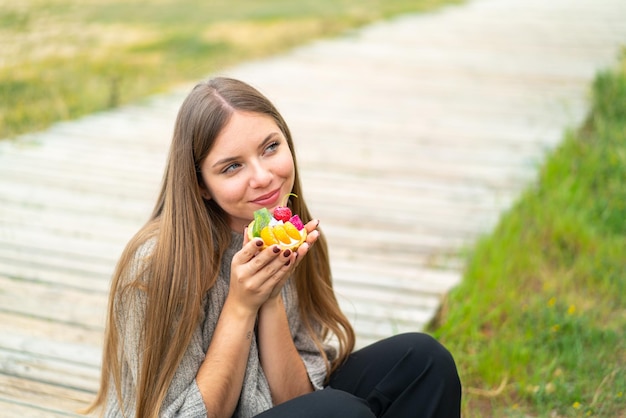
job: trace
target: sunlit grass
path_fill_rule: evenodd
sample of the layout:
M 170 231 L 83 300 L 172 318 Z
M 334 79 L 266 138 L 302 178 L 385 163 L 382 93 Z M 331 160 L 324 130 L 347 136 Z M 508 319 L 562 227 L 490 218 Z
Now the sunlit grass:
M 626 59 L 620 71 L 600 74 L 595 80 L 593 109 L 586 124 L 576 132 L 566 134 L 561 146 L 552 153 L 542 169 L 539 182 L 523 195 L 513 209 L 504 215 L 493 234 L 481 240 L 472 252 L 462 284 L 451 292 L 440 326 L 435 332 L 455 354 L 466 390 L 464 404 L 464 417 L 577 417 L 581 416 L 626 417 L 626 337 L 626 186 Z
M 461 0 L 308 0 L 298 1 L 276 0 L 214 0 L 201 2 L 193 0 L 0 0 L 0 36 L 3 41 L 0 50 L 0 138 L 45 128 L 55 121 L 72 118 L 137 100 L 151 94 L 164 91 L 180 83 L 196 80 L 242 61 L 274 54 L 318 38 L 336 36 L 367 23 L 402 13 L 428 10 Z

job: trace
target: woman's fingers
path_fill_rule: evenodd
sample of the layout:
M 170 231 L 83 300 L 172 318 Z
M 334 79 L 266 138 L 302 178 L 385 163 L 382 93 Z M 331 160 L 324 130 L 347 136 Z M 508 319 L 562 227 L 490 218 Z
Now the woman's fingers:
M 319 220 L 312 220 L 305 225 L 305 229 L 306 227 L 308 232 L 305 243 L 310 247 L 315 243 L 319 236 L 319 230 L 317 230 L 317 229 L 319 225 Z
M 280 260 L 282 264 L 279 271 L 273 276 L 278 280 L 272 284 L 272 290 L 269 298 L 275 297 L 279 295 L 284 285 L 291 275 L 294 268 L 295 268 L 297 259 L 297 253 L 293 251 L 289 250 L 284 250 L 281 254 Z
M 319 237 L 320 232 L 316 229 L 319 225 L 319 220 L 313 220 L 304 225 L 307 230 L 307 236 L 305 242 L 298 248 L 297 253 L 296 261 L 298 263 L 315 243 Z
M 233 266 L 238 265 L 244 265 L 254 259 L 260 252 L 264 244 L 263 240 L 260 238 L 256 238 L 249 240 L 244 234 L 244 242 L 241 250 L 236 253 L 233 258 L 232 262 Z
M 268 279 L 279 271 L 283 266 L 285 257 L 288 257 L 291 252 L 290 250 L 286 250 L 282 251 L 278 246 L 274 245 L 269 247 L 258 254 L 248 264 L 251 274 L 259 275 L 263 279 Z
M 262 250 L 263 242 L 260 238 L 247 239 L 247 231 L 244 230 L 244 240 L 242 248 L 233 258 L 232 273 L 232 278 L 236 281 L 240 291 L 252 297 L 257 303 L 265 297 L 267 298 L 277 296 L 298 263 L 306 254 L 319 237 L 319 232 L 317 228 L 320 220 L 312 220 L 305 225 L 307 232 L 307 237 L 304 243 L 295 251 L 287 249 L 282 251 L 278 246 L 274 245 Z
M 243 246 L 245 246 L 250 240 L 248 234 L 248 227 L 247 225 L 244 229 L 243 234 Z
M 281 250 L 278 246 L 274 245 L 262 250 L 263 243 L 262 240 L 256 238 L 243 246 L 241 250 L 233 257 L 232 269 L 238 281 L 245 281 L 253 287 L 258 287 L 280 271 L 286 263 L 291 263 L 290 259 L 292 252 L 291 250 Z
M 318 219 L 314 219 L 310 221 L 305 225 L 307 232 L 307 233 L 311 233 L 312 231 L 316 230 L 319 225 L 320 221 Z

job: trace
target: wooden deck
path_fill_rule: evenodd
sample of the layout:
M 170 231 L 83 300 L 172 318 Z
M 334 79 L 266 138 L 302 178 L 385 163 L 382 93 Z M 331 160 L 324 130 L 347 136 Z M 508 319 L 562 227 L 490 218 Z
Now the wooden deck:
M 393 333 L 422 329 L 435 313 L 442 296 L 459 281 L 463 265 L 462 250 L 492 228 L 500 215 L 532 180 L 545 153 L 559 142 L 565 129 L 576 125 L 585 117 L 589 84 L 597 70 L 611 66 L 626 38 L 626 2 L 619 0 L 477 0 L 432 14 L 410 16 L 377 24 L 339 39 L 318 42 L 277 57 L 224 70 L 223 74 L 239 77 L 257 86 L 276 102 L 291 126 L 296 142 L 307 198 L 330 242 L 336 286 L 343 307 L 355 323 L 360 345 Z M 155 197 L 176 112 L 190 85 L 133 106 L 57 125 L 43 132 L 0 143 L 0 414 L 4 417 L 65 417 L 86 404 L 97 388 L 103 323 L 110 274 L 124 244 L 148 216 Z

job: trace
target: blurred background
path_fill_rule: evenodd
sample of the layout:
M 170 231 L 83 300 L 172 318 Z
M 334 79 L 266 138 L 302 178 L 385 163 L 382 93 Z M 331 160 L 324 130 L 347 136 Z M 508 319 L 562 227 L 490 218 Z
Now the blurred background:
M 82 115 L 132 102 L 189 80 L 196 80 L 241 61 L 264 57 L 317 38 L 334 36 L 367 23 L 402 13 L 428 10 L 456 0 L 305 0 L 296 2 L 284 0 L 214 0 L 210 1 L 188 0 L 0 0 L 0 138 L 45 128 L 55 121 L 75 118 Z

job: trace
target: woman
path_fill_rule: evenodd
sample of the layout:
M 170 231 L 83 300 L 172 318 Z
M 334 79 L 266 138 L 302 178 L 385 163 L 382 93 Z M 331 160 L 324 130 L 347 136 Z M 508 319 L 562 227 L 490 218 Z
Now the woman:
M 352 354 L 355 339 L 352 327 L 340 309 L 332 289 L 327 246 L 303 198 L 292 139 L 288 127 L 273 105 L 259 92 L 243 82 L 226 78 L 217 78 L 196 86 L 184 101 L 178 115 L 161 191 L 151 218 L 126 247 L 113 277 L 106 330 L 100 391 L 90 410 L 103 407 L 106 416 L 169 417 L 251 417 L 262 413 L 266 418 L 287 416 L 308 417 L 350 417 L 459 416 L 460 385 L 454 362 L 448 352 L 431 338 L 420 333 L 393 337 Z M 282 250 L 274 245 L 263 250 L 260 238 L 249 239 L 245 230 L 257 209 L 278 207 L 289 194 L 299 196 L 288 203 L 306 224 L 307 239 L 296 251 Z

